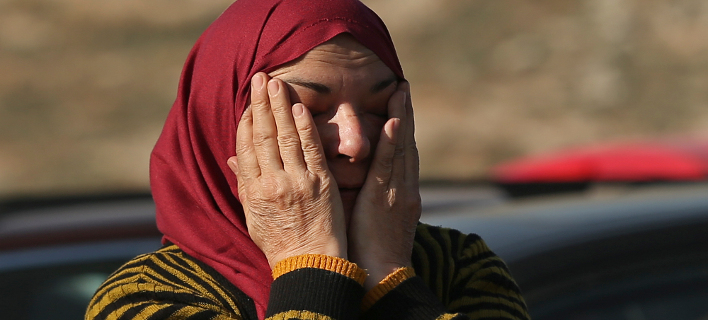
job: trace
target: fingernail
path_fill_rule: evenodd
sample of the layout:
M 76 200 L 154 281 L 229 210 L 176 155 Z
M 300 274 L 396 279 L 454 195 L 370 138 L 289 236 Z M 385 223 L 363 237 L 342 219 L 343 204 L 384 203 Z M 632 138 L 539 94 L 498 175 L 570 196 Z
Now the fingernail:
M 252 79 L 252 88 L 257 90 L 261 88 L 262 88 L 264 80 L 262 74 L 258 73 L 259 74 L 254 75 Z
M 227 161 L 227 163 L 229 166 L 235 173 L 238 172 L 238 165 L 235 159 L 234 158 L 236 157 L 230 157 Z
M 396 118 L 392 118 L 392 124 L 389 128 L 389 126 L 385 126 L 385 130 L 384 128 L 386 134 L 390 140 L 395 142 L 396 141 L 397 133 L 400 123 L 400 119 Z
M 292 108 L 292 113 L 294 117 L 298 117 L 302 115 L 304 112 L 304 105 L 303 105 L 300 103 L 296 103 Z
M 400 85 L 399 87 L 401 89 L 399 90 L 408 91 L 410 90 L 410 85 L 407 81 L 403 81 Z
M 275 79 L 271 79 L 268 83 L 268 92 L 270 96 L 276 96 L 279 90 L 279 85 Z

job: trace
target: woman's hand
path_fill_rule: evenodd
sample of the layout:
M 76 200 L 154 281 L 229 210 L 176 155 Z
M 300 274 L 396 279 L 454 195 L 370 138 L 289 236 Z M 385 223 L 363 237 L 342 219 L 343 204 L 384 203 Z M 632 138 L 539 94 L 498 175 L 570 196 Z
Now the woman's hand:
M 318 133 L 309 111 L 300 103 L 291 106 L 287 89 L 281 80 L 269 78 L 265 73 L 258 73 L 252 78 L 251 105 L 244 113 L 238 126 L 236 156 L 229 159 L 228 163 L 238 179 L 238 193 L 245 212 L 246 222 L 250 236 L 264 253 L 272 269 L 277 262 L 288 257 L 304 254 L 323 254 L 347 259 L 347 243 L 344 213 L 337 185 L 328 168 Z
M 419 191 L 419 164 L 418 153 L 414 137 L 414 123 L 409 84 L 406 82 L 399 84 L 397 92 L 393 94 L 389 101 L 388 110 L 390 118 L 384 126 L 366 181 L 358 196 L 352 215 L 348 232 L 349 259 L 368 270 L 369 276 L 364 285 L 368 291 L 397 268 L 411 266 L 411 256 L 416 227 L 421 214 L 421 203 Z

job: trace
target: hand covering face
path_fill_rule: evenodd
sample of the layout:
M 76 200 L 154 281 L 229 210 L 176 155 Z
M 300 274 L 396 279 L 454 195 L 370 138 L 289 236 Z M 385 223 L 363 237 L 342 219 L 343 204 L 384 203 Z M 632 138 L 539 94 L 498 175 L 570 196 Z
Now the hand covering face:
M 299 57 L 311 49 L 342 33 L 348 33 L 374 52 L 399 78 L 403 79 L 403 73 L 388 31 L 376 14 L 360 2 L 352 0 L 239 0 L 229 7 L 201 36 L 188 56 L 180 80 L 177 97 L 169 114 L 162 133 L 152 153 L 150 167 L 151 189 L 157 208 L 157 224 L 164 236 L 163 241 L 174 243 L 187 253 L 210 266 L 254 300 L 259 318 L 263 318 L 267 306 L 270 285 L 272 281 L 270 268 L 264 255 L 249 237 L 242 208 L 237 198 L 238 190 L 236 178 L 227 164 L 227 159 L 235 154 L 237 123 L 249 103 L 250 78 L 257 72 L 269 72 Z

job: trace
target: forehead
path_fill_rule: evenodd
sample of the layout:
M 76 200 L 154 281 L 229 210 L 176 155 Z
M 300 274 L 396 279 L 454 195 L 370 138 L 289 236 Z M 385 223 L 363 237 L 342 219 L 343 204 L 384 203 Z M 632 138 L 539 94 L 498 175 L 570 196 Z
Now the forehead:
M 350 35 L 346 34 L 342 34 L 312 49 L 299 58 L 294 61 L 284 65 L 269 74 L 273 77 L 292 75 L 296 75 L 300 77 L 317 78 L 325 78 L 329 75 L 343 73 L 360 78 L 365 77 L 381 78 L 382 77 L 390 77 L 394 74 L 375 53 L 357 41 Z

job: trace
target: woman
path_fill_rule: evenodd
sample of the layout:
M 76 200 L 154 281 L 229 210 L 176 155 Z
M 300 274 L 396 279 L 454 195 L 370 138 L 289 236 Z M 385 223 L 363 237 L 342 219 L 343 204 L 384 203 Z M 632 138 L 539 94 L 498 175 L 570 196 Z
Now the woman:
M 415 147 L 412 108 L 409 90 L 388 32 L 378 17 L 358 1 L 239 0 L 220 16 L 200 38 L 188 58 L 181 78 L 179 93 L 151 159 L 151 187 L 157 207 L 157 225 L 164 234 L 165 248 L 129 261 L 98 289 L 87 311 L 87 319 L 121 318 L 130 319 L 380 319 L 528 319 L 522 297 L 503 263 L 475 236 L 419 224 L 418 157 Z

